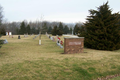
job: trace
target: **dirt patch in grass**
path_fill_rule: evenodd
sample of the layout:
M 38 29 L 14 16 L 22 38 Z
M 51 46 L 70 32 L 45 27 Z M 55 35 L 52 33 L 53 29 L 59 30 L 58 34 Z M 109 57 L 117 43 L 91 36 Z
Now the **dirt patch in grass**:
M 111 75 L 104 77 L 96 79 L 98 80 L 109 80 L 117 77 L 120 76 L 120 74 L 116 74 L 115 75 Z

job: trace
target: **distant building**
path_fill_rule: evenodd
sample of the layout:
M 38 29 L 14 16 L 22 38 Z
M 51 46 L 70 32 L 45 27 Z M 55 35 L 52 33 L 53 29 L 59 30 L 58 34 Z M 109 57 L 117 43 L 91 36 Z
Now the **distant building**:
M 6 31 L 6 35 L 12 35 L 12 32 L 8 31 Z

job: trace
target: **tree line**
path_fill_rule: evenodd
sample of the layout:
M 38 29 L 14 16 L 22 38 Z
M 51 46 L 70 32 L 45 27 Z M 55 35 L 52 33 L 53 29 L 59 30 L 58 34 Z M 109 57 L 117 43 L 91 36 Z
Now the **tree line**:
M 56 34 L 72 34 L 72 32 L 76 33 L 78 32 L 74 32 L 77 30 L 74 30 L 75 25 L 78 25 L 76 26 L 81 27 L 82 23 L 80 22 L 75 24 L 71 23 L 68 24 L 60 22 L 50 22 L 46 21 L 40 22 L 41 21 L 28 22 L 25 20 L 21 22 L 10 22 L 12 23 L 7 22 L 3 22 L 1 26 L 4 28 L 4 32 L 3 32 L 5 36 L 5 31 L 11 31 L 13 35 L 24 34 L 28 34 L 26 33 L 31 34 L 39 34 L 39 30 L 40 32 L 41 30 L 44 35 L 46 31 L 47 32 L 50 34 L 54 33 L 53 34 L 53 35 Z M 55 33 L 55 29 L 57 30 Z M 56 27 L 57 27 L 57 28 L 53 28 Z M 56 33 L 57 32 L 59 33 Z
M 33 27 L 29 26 L 32 24 L 25 24 L 24 20 L 21 24 L 19 29 L 17 28 L 16 30 L 17 34 L 22 34 L 20 35 L 27 34 L 39 34 L 40 31 L 43 35 L 44 34 L 47 32 L 48 34 L 57 35 L 68 34 L 72 34 L 73 31 L 75 35 L 76 33 L 77 35 L 77 31 L 79 31 L 75 29 L 77 28 L 77 29 L 81 27 L 82 24 L 81 23 L 74 25 L 78 27 L 69 27 L 66 25 L 65 25 L 61 22 L 59 22 L 59 24 L 52 26 L 51 26 L 46 22 L 39 23 L 38 27 L 31 26 Z

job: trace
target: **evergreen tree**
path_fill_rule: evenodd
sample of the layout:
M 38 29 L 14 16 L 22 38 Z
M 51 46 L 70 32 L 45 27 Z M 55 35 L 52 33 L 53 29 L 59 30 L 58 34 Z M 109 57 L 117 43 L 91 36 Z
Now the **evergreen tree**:
M 97 8 L 97 10 L 89 10 L 90 14 L 90 16 L 88 16 L 87 20 L 88 21 L 84 24 L 86 29 L 84 34 L 79 35 L 82 36 L 86 37 L 85 38 L 85 45 L 86 47 L 100 50 L 115 50 L 120 49 L 120 36 L 119 32 L 120 33 L 118 28 L 119 28 L 120 25 L 118 23 L 118 13 L 116 13 L 112 14 L 111 8 L 110 10 L 109 7 L 108 2 L 104 4 Z
M 24 21 L 21 23 L 20 30 L 19 29 L 20 33 L 19 31 L 20 34 L 25 34 L 26 33 L 26 29 Z
M 6 35 L 6 32 L 4 27 L 1 27 L 0 30 L 0 34 L 2 35 Z
M 55 26 L 52 31 L 52 35 L 62 35 L 63 32 L 58 28 L 56 27 L 58 26 Z
M 83 25 L 79 28 L 78 35 L 79 37 L 80 35 L 85 33 L 85 26 Z
M 0 40 L 0 49 L 2 44 L 3 44 L 3 40 Z M 2 36 L 0 32 L 0 38 Z
M 26 30 L 28 34 L 32 33 L 29 31 L 31 31 L 30 26 L 31 25 L 27 25 Z
M 51 26 L 49 27 L 47 32 L 50 34 L 51 34 L 52 28 Z
M 31 34 L 36 34 L 36 30 L 35 27 L 32 27 L 31 32 Z
M 3 40 L 0 40 L 0 49 L 2 44 L 3 44 Z M 0 31 L 0 33 L 0 38 L 2 35 Z
M 118 14 L 118 21 L 119 19 L 118 23 L 120 26 L 120 14 Z M 119 29 L 120 31 L 120 27 L 119 25 Z
M 62 32 L 58 27 L 57 30 L 57 35 L 61 36 L 63 34 L 63 30 Z
M 79 28 L 77 24 L 76 24 L 73 31 L 73 34 L 76 35 L 78 34 Z
M 16 28 L 16 33 L 19 34 L 19 32 L 20 32 L 18 28 Z
M 72 34 L 72 28 L 70 27 L 69 33 Z
M 57 35 L 57 26 L 54 26 L 53 30 L 52 31 L 52 35 Z
M 63 25 L 60 21 L 59 26 L 58 28 L 62 34 L 64 33 L 63 30 L 64 32 L 63 27 Z
M 69 29 L 67 25 L 64 27 L 64 34 L 65 34 L 69 33 Z
M 47 23 L 45 22 L 42 27 L 42 34 L 45 34 L 47 32 L 48 28 L 47 27 Z
M 0 5 L 0 26 L 1 28 L 3 17 L 3 13 L 2 15 L 3 11 L 3 9 Z M 4 33 L 5 29 L 4 28 L 2 32 L 2 27 L 0 30 L 0 38 Z M 3 43 L 3 40 L 0 40 L 0 48 Z
M 6 33 L 4 28 L 2 28 L 4 27 L 0 28 L 0 38 L 2 35 L 6 35 L 4 34 Z M 3 44 L 3 40 L 0 40 L 0 49 L 2 44 Z

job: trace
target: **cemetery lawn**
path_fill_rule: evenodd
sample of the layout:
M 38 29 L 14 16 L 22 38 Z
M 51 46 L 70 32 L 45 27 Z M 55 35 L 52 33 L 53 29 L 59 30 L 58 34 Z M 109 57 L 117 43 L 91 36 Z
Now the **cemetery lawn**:
M 120 76 L 112 79 L 110 80 L 120 80 Z
M 33 35 L 26 38 L 25 39 L 23 35 L 19 36 L 22 38 L 20 39 L 18 39 L 18 35 L 13 35 L 14 38 L 10 38 L 7 36 L 2 36 L 0 39 L 6 39 L 8 40 L 8 44 L 3 44 L 1 49 L 0 47 L 0 80 L 95 80 L 99 78 L 105 77 L 109 75 L 111 75 L 120 74 L 120 50 L 112 51 L 104 51 L 89 49 L 85 48 L 84 51 L 84 53 L 70 54 L 63 54 L 65 50 L 56 45 L 56 43 L 50 40 L 46 35 L 42 35 L 42 45 L 38 45 L 38 36 L 36 39 L 32 39 L 36 36 Z M 115 80 L 120 79 L 120 77 L 119 77 L 112 79 Z

